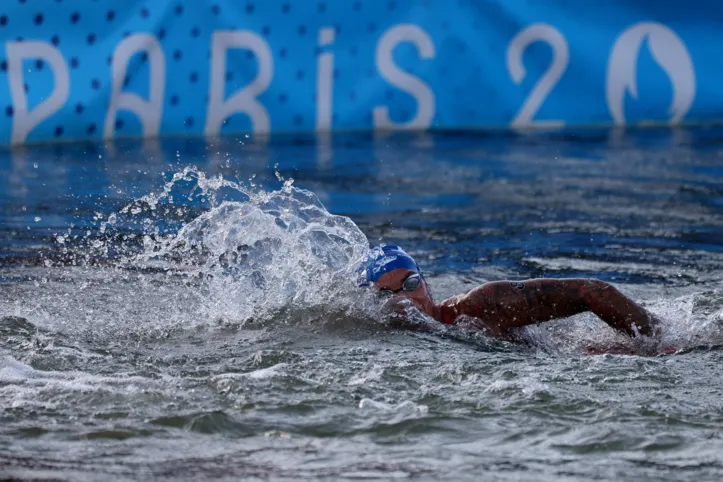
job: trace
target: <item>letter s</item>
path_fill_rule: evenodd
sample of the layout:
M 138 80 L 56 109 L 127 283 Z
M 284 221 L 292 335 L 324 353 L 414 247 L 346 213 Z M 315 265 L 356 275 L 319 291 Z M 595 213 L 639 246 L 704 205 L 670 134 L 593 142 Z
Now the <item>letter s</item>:
M 609 58 L 606 79 L 606 96 L 608 107 L 615 123 L 625 124 L 624 105 L 624 96 L 626 89 L 634 99 L 638 94 L 636 78 L 638 55 L 644 39 L 647 37 L 651 55 L 670 79 L 673 87 L 673 98 L 670 105 L 670 124 L 676 124 L 685 116 L 693 103 L 696 88 L 694 68 L 690 55 L 683 42 L 677 34 L 665 25 L 655 22 L 643 22 L 634 25 L 622 33 L 615 42 Z
M 401 24 L 389 29 L 381 38 L 376 49 L 376 64 L 380 73 L 388 82 L 409 93 L 417 100 L 418 106 L 417 115 L 410 121 L 402 124 L 394 123 L 389 119 L 387 106 L 378 106 L 373 109 L 374 128 L 423 129 L 430 127 L 435 111 L 435 99 L 432 90 L 423 81 L 399 68 L 394 62 L 392 56 L 393 49 L 401 42 L 411 42 L 416 46 L 420 53 L 421 58 L 427 59 L 435 57 L 434 46 L 430 38 L 420 27 L 410 24 Z

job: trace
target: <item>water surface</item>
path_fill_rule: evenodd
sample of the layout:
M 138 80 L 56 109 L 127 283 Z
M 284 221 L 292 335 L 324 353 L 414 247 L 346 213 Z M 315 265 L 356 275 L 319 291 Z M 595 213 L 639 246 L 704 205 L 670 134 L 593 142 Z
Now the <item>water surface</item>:
M 312 479 L 343 480 L 412 478 L 462 480 L 719 480 L 723 475 L 722 293 L 723 229 L 723 130 L 590 131 L 521 135 L 406 135 L 260 139 L 228 138 L 207 142 L 179 140 L 108 145 L 72 144 L 4 152 L 0 161 L 0 474 L 22 478 L 164 480 Z M 589 354 L 589 346 L 620 344 L 637 348 L 589 314 L 525 329 L 526 344 L 512 344 L 451 328 L 409 333 L 390 326 L 377 297 L 354 286 L 354 263 L 369 245 L 382 241 L 400 244 L 418 260 L 438 300 L 488 281 L 534 277 L 597 277 L 613 284 L 664 319 L 664 341 L 680 348 L 670 356 Z

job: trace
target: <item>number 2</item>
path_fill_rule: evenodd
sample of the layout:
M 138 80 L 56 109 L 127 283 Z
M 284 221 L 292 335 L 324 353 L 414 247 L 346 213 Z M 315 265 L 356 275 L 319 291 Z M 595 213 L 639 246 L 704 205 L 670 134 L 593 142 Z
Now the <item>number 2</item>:
M 510 75 L 516 84 L 520 84 L 525 77 L 527 72 L 522 63 L 522 55 L 525 49 L 531 44 L 538 41 L 545 41 L 553 48 L 553 61 L 547 70 L 537 83 L 523 104 L 521 109 L 511 123 L 513 128 L 534 127 L 562 127 L 565 123 L 561 120 L 533 121 L 533 118 L 550 92 L 559 81 L 567 67 L 569 60 L 569 47 L 563 35 L 555 28 L 547 24 L 538 23 L 530 26 L 516 35 L 510 43 L 507 50 L 507 67 Z

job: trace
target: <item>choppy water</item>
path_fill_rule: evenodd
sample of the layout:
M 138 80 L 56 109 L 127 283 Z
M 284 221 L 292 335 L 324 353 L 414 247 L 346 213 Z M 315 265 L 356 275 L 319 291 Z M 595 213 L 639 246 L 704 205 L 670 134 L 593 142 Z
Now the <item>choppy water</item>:
M 224 140 L 205 144 L 193 141 L 40 147 L 0 155 L 0 476 L 78 480 L 398 479 L 449 480 L 720 480 L 723 476 L 723 292 L 723 130 L 583 132 L 548 135 L 336 137 L 332 139 Z M 592 316 L 583 315 L 525 330 L 526 344 L 509 344 L 451 328 L 409 333 L 391 327 L 377 298 L 354 287 L 353 264 L 369 244 L 382 240 L 400 244 L 418 259 L 438 300 L 490 280 L 591 275 L 612 282 L 665 320 L 665 341 L 681 348 L 674 356 L 589 355 L 589 346 L 631 345 Z

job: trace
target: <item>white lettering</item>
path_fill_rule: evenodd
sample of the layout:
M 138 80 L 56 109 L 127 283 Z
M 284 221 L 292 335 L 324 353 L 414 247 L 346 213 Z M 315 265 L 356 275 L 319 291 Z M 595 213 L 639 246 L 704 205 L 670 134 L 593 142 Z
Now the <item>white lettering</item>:
M 106 116 L 104 130 L 104 138 L 109 139 L 113 137 L 114 125 L 118 110 L 127 110 L 136 114 L 141 122 L 144 137 L 156 137 L 159 133 L 162 114 L 166 70 L 165 65 L 165 58 L 160 44 L 155 37 L 149 34 L 142 33 L 129 36 L 119 43 L 113 54 L 111 68 L 112 88 L 109 107 Z M 148 101 L 143 100 L 139 95 L 129 92 L 122 92 L 124 81 L 126 76 L 130 59 L 139 52 L 147 52 L 150 72 Z
M 209 85 L 209 104 L 205 132 L 206 136 L 215 136 L 219 134 L 223 123 L 230 116 L 237 113 L 244 113 L 248 115 L 252 124 L 252 132 L 259 134 L 264 134 L 270 132 L 270 123 L 267 110 L 256 98 L 269 87 L 273 76 L 273 62 L 270 47 L 259 35 L 246 31 L 218 31 L 213 33 L 211 67 L 211 79 Z M 240 90 L 224 101 L 226 61 L 227 51 L 233 48 L 249 48 L 256 56 L 259 63 L 258 75 L 250 84 Z
M 317 116 L 316 131 L 327 131 L 331 130 L 332 108 L 333 78 L 333 64 L 334 60 L 333 53 L 329 52 L 325 52 L 318 55 L 317 80 L 317 87 L 316 91 L 317 105 Z M 319 33 L 319 47 L 329 46 L 334 43 L 335 36 L 335 32 L 334 28 L 322 28 Z
M 671 117 L 668 123 L 677 124 L 686 115 L 694 100 L 696 91 L 694 66 L 686 46 L 677 34 L 665 25 L 655 22 L 643 22 L 634 25 L 623 32 L 615 42 L 609 58 L 606 79 L 606 96 L 608 107 L 616 124 L 625 124 L 624 105 L 624 95 L 627 90 L 632 98 L 637 99 L 638 95 L 637 82 L 637 59 L 645 37 L 652 56 L 669 78 L 673 88 L 673 96 L 670 106 Z
M 60 51 L 49 43 L 38 41 L 29 41 L 25 42 L 6 42 L 6 50 L 8 66 L 8 76 L 14 116 L 12 127 L 11 144 L 15 145 L 24 143 L 33 128 L 62 108 L 69 95 L 70 85 L 68 67 Z M 49 97 L 36 106 L 32 111 L 28 111 L 28 104 L 24 86 L 23 59 L 41 59 L 49 64 L 53 72 L 54 82 L 54 87 Z
M 393 61 L 392 52 L 397 45 L 403 42 L 410 42 L 414 44 L 423 59 L 429 59 L 435 57 L 435 48 L 430 38 L 425 31 L 415 25 L 409 24 L 402 24 L 391 28 L 384 34 L 377 45 L 376 54 L 376 66 L 383 78 L 393 85 L 415 97 L 418 106 L 417 115 L 407 123 L 394 123 L 390 120 L 388 108 L 384 106 L 376 106 L 373 111 L 374 128 L 395 129 L 424 129 L 430 127 L 435 113 L 435 95 L 428 85 L 418 78 L 400 69 Z
M 522 107 L 511 123 L 512 128 L 537 127 L 562 127 L 565 123 L 561 120 L 533 121 L 533 118 L 551 91 L 559 81 L 567 67 L 569 60 L 569 49 L 566 40 L 558 30 L 547 24 L 538 23 L 530 26 L 522 31 L 512 39 L 507 50 L 507 68 L 514 82 L 519 85 L 523 80 L 527 73 L 522 61 L 523 52 L 530 44 L 540 41 L 548 43 L 553 48 L 553 60 L 551 65 L 539 80 L 524 102 Z

